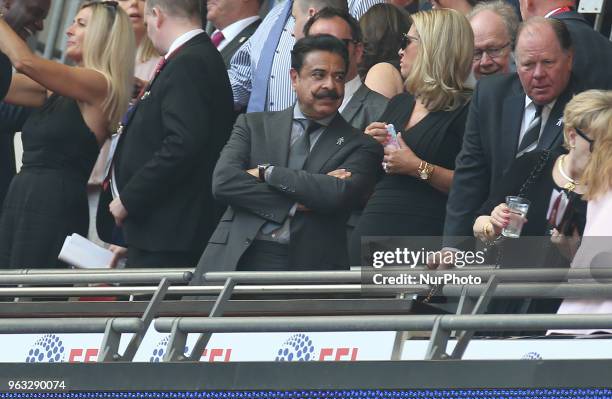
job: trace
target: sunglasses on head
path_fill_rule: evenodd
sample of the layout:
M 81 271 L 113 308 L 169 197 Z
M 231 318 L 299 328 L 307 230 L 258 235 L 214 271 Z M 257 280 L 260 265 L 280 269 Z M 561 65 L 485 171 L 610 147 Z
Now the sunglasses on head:
M 110 10 L 114 18 L 116 15 L 118 6 L 119 6 L 118 2 L 113 0 L 106 0 L 104 1 L 95 1 L 84 5 L 82 8 L 85 8 L 93 6 L 95 4 L 100 4 Z

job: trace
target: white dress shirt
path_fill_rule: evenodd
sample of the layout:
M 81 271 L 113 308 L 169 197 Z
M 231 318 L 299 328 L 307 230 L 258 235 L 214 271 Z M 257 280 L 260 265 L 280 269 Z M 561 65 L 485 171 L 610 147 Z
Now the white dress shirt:
M 251 24 L 259 19 L 259 16 L 252 16 L 237 21 L 229 25 L 220 31 L 222 32 L 224 38 L 219 44 L 216 48 L 220 51 L 225 47 L 233 40 L 247 27 Z M 215 35 L 220 30 L 216 29 L 211 36 L 211 37 Z
M 362 82 L 360 76 L 358 75 L 350 81 L 345 84 L 344 96 L 343 101 L 339 109 L 339 112 L 342 113 L 347 105 L 350 101 L 358 89 L 362 86 Z

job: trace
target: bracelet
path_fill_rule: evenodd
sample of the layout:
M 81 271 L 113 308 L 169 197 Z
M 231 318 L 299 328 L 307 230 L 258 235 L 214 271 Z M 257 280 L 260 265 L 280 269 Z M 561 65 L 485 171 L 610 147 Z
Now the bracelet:
M 482 232 L 484 237 L 487 238 L 492 234 L 492 223 L 489 221 L 488 221 L 483 225 L 482 229 Z

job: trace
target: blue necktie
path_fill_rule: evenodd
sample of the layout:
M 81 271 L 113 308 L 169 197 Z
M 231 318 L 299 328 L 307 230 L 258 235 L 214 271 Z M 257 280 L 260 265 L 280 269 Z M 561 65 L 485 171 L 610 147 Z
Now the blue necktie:
M 247 112 L 260 112 L 265 111 L 268 87 L 268 82 L 271 72 L 275 51 L 278 45 L 282 32 L 287 20 L 291 14 L 293 0 L 286 0 L 285 5 L 280 14 L 277 20 L 273 26 L 263 47 L 253 79 L 251 93 L 247 109 Z

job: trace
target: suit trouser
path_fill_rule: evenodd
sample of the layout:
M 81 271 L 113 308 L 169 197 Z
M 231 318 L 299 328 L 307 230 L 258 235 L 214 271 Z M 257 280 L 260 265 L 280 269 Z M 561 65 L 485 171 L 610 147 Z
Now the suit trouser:
M 245 251 L 238 264 L 237 271 L 285 271 L 289 270 L 289 246 L 285 244 L 280 244 L 275 242 L 262 240 L 254 240 L 250 247 Z

